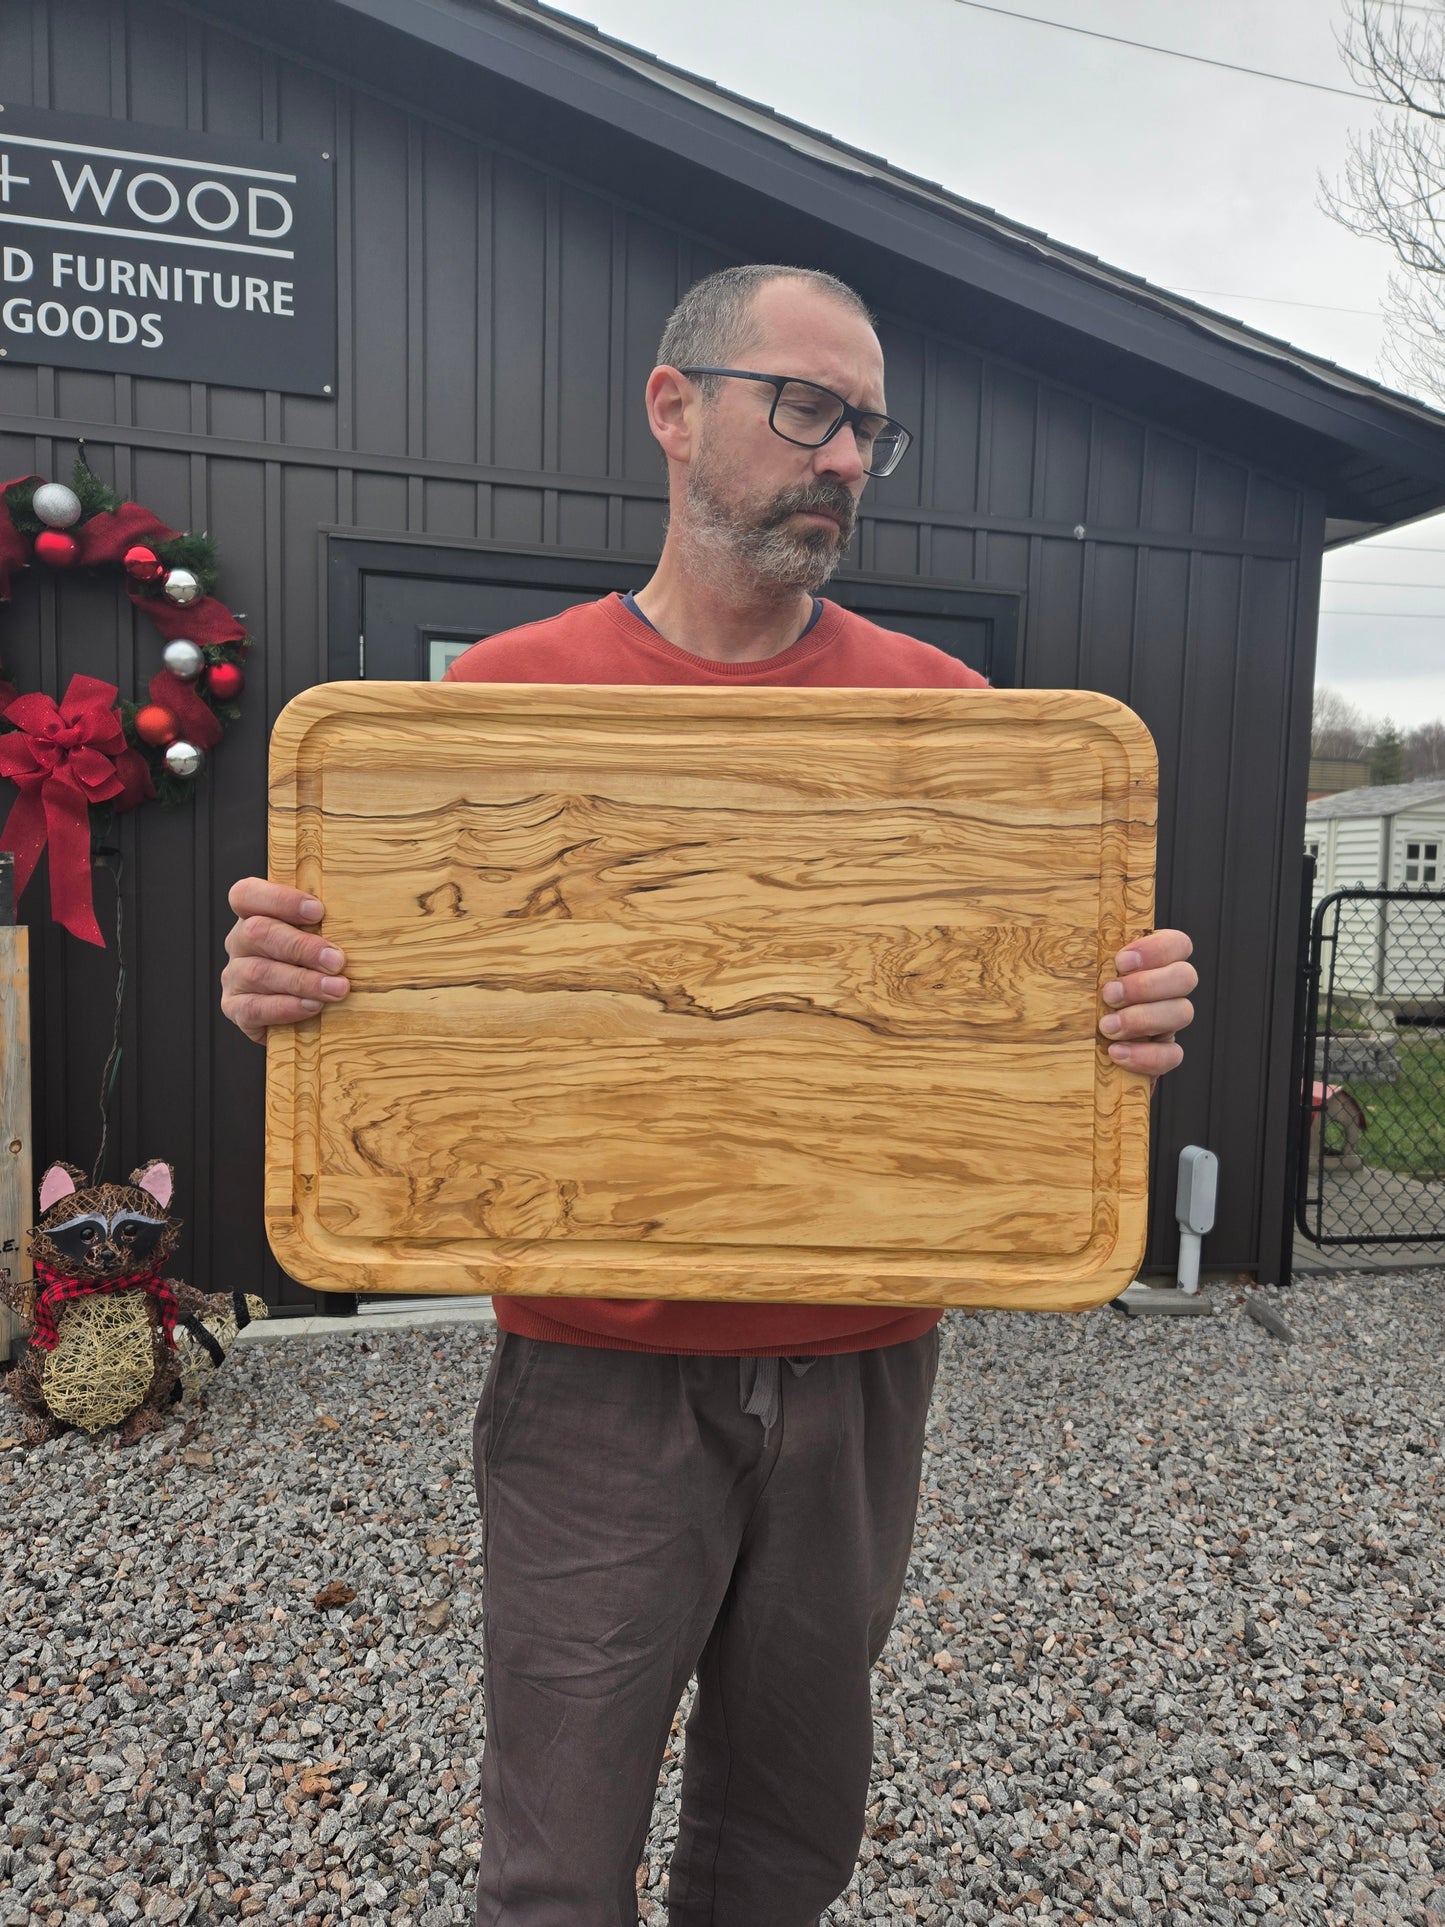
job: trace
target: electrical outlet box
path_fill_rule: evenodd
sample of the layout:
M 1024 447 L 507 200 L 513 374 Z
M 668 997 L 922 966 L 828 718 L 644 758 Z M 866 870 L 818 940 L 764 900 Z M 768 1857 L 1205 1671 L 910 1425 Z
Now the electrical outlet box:
M 1214 1225 L 1217 1187 L 1218 1158 L 1211 1150 L 1197 1146 L 1187 1146 L 1180 1154 L 1176 1210 L 1177 1221 L 1187 1230 L 1200 1234 L 1210 1231 Z

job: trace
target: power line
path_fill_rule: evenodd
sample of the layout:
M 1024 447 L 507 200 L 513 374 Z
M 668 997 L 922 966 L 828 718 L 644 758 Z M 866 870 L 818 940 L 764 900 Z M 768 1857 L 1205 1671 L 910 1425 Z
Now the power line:
M 1211 67 L 1249 76 L 1380 105 L 1387 104 L 1370 95 L 1298 77 L 1278 74 L 1179 50 L 1166 48 L 1128 38 L 1051 19 L 1019 13 L 1004 7 L 988 4 L 988 0 L 953 0 L 953 4 L 1020 21 Z
M 1320 615 L 1356 617 L 1385 620 L 1416 619 L 1445 622 L 1445 611 L 1437 612 L 1404 612 L 1371 610 L 1367 611 L 1355 610 L 1325 609 L 1321 608 Z
M 1368 310 L 1273 297 L 1262 297 L 1257 295 L 1186 287 L 1174 287 L 1173 292 L 1192 295 L 1202 295 L 1216 299 L 1253 302 L 1364 316 L 1380 320 L 1381 314 L 1378 308 Z
M 1445 547 L 1403 543 L 1387 543 L 1382 540 L 1376 539 L 1355 545 L 1361 554 L 1368 554 L 1385 551 L 1403 553 L 1432 554 L 1445 554 Z
M 1357 578 L 1343 578 L 1326 575 L 1322 577 L 1322 587 L 1329 587 L 1338 585 L 1365 586 L 1376 588 L 1394 588 L 1410 590 L 1445 590 L 1445 582 L 1408 582 L 1389 579 Z

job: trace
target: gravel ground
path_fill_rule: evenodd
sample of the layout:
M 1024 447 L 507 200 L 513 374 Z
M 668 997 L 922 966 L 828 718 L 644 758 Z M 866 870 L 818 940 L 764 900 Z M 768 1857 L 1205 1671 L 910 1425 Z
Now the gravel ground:
M 875 1791 L 858 1876 L 827 1916 L 828 1927 L 873 1920 L 1445 1922 L 1445 1621 L 1441 1617 L 1445 1273 L 1310 1279 L 1278 1300 L 1298 1338 L 1285 1345 L 1245 1317 L 1235 1299 L 1213 1320 L 1054 1319 L 992 1313 L 951 1317 L 931 1429 L 916 1557 L 879 1679 Z M 38 1920 L 464 1923 L 479 1839 L 476 1761 L 483 1724 L 469 1421 L 490 1338 L 474 1327 L 257 1345 L 231 1359 L 205 1406 L 127 1452 L 72 1434 L 37 1450 L 0 1452 L 11 1561 L 0 1608 L 0 1927 Z M 640 1885 L 639 1914 L 660 1926 L 679 1770 L 669 1757 Z M 355 1597 L 317 1607 L 326 1586 Z

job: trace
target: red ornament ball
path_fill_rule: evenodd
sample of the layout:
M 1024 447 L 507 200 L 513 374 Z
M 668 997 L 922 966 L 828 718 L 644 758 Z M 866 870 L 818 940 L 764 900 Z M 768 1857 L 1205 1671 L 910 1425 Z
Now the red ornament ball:
M 169 710 L 159 704 L 149 704 L 137 710 L 134 720 L 136 735 L 149 746 L 164 748 L 177 739 L 178 731 L 176 719 Z
M 229 702 L 236 700 L 241 695 L 245 681 L 245 672 L 240 664 L 224 660 L 210 665 L 205 676 L 205 685 L 208 694 L 218 701 Z
M 166 571 L 152 549 L 143 545 L 134 545 L 125 552 L 122 563 L 123 568 L 128 577 L 139 583 L 147 583 L 159 581 Z
M 47 528 L 35 537 L 34 555 L 49 567 L 56 570 L 67 569 L 74 564 L 78 556 L 78 544 L 72 536 L 59 529 Z

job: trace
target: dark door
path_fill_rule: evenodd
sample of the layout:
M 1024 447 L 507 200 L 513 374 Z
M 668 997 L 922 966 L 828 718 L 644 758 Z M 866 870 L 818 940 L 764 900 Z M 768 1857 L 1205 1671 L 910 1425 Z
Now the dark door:
M 565 588 L 486 583 L 366 572 L 362 578 L 362 672 L 368 679 L 438 681 L 450 662 L 479 639 L 552 616 L 575 603 L 596 598 L 599 591 L 592 587 Z
M 641 587 L 651 572 L 651 564 L 601 557 L 519 554 L 333 540 L 331 561 L 332 625 L 330 657 L 332 677 L 386 680 L 438 680 L 451 660 L 480 638 L 554 615 L 566 607 L 616 591 Z M 1014 596 L 919 582 L 898 583 L 847 577 L 827 586 L 826 595 L 874 622 L 930 643 L 986 675 L 997 688 L 1013 684 L 1018 603 Z

